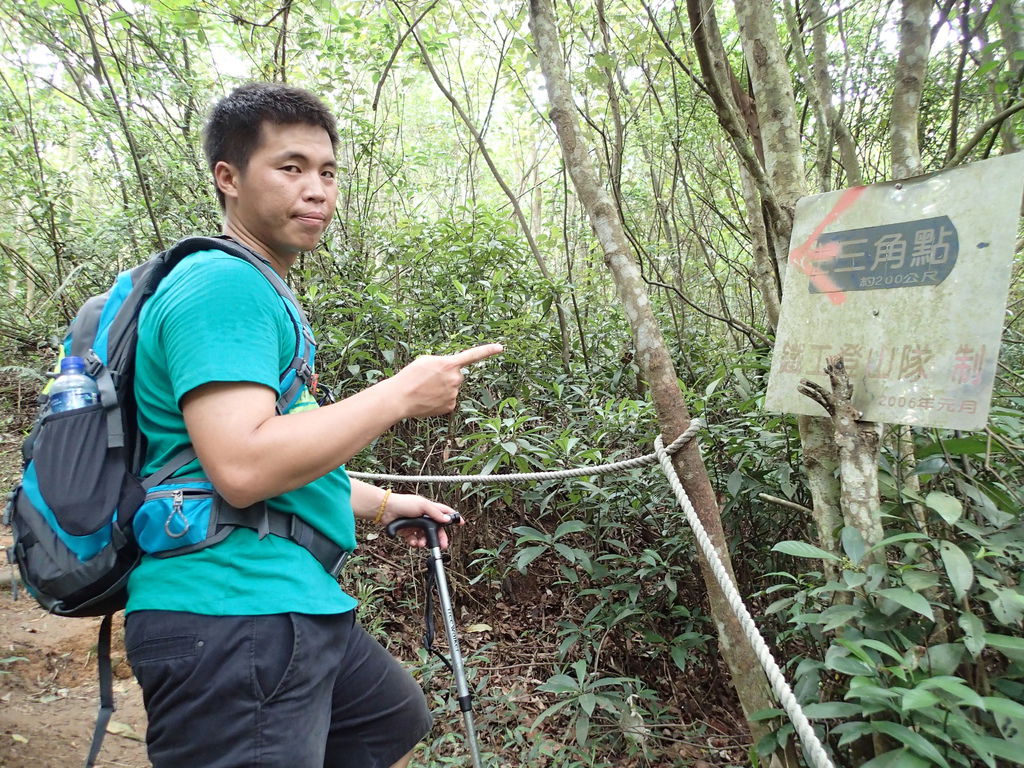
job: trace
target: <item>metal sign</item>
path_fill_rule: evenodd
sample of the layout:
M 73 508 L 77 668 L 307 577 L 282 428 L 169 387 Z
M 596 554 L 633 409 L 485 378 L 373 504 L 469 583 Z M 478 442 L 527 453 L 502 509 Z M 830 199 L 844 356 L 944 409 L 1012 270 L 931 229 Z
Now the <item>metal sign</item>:
M 854 386 L 853 403 L 865 420 L 971 430 L 984 428 L 990 404 L 1024 185 L 1024 153 L 1017 153 L 906 181 L 879 184 L 802 198 L 798 203 L 765 407 L 769 410 L 823 416 L 821 407 L 796 391 L 802 377 L 829 385 L 823 370 L 827 356 L 842 354 Z

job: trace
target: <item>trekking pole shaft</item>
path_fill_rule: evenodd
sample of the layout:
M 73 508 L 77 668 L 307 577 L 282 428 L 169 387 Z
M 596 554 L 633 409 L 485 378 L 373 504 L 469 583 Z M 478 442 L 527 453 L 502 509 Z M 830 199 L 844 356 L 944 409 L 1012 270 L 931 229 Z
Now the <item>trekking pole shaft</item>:
M 471 751 L 474 768 L 482 768 L 481 760 L 474 726 L 472 708 L 472 699 L 466 679 L 461 651 L 456 631 L 455 619 L 442 560 L 441 547 L 432 547 L 431 552 L 432 566 L 434 570 L 438 593 L 445 621 L 446 631 L 460 709 L 463 713 L 466 725 L 467 737 Z

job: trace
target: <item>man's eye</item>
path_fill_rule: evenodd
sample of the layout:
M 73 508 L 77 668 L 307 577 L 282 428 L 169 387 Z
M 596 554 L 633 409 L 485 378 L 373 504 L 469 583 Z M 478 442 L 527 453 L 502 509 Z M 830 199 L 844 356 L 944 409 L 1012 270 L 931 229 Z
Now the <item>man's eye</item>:
M 321 174 L 324 178 L 333 179 L 335 178 L 335 172 L 333 171 L 323 171 Z
M 286 165 L 280 169 L 290 173 L 295 172 L 299 172 L 300 169 L 295 165 Z

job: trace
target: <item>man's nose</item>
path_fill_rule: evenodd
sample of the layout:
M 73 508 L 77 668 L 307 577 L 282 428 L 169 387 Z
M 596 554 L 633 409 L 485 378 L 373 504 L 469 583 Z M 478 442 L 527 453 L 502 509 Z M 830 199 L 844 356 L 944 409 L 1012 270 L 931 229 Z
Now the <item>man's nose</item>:
M 318 173 L 307 174 L 303 192 L 303 198 L 312 201 L 322 201 L 327 198 L 326 183 L 322 176 Z

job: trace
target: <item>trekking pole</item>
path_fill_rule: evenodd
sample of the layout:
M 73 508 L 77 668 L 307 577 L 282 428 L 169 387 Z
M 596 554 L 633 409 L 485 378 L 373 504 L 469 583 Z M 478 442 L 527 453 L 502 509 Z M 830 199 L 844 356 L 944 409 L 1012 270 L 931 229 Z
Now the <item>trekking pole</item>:
M 472 697 L 467 684 L 459 642 L 457 637 L 455 620 L 442 561 L 442 555 L 438 533 L 440 526 L 460 523 L 461 519 L 458 513 L 453 513 L 449 523 L 442 524 L 428 517 L 414 518 L 404 518 L 393 521 L 385 528 L 388 536 L 395 537 L 399 531 L 409 528 L 421 529 L 426 535 L 429 551 L 427 558 L 428 562 L 428 573 L 432 573 L 435 579 L 444 617 L 451 659 L 450 667 L 455 678 L 459 707 L 463 714 L 474 768 L 482 768 L 472 712 Z M 430 646 L 432 631 L 428 629 L 427 650 L 433 650 Z M 428 615 L 427 620 L 429 629 L 432 618 Z

